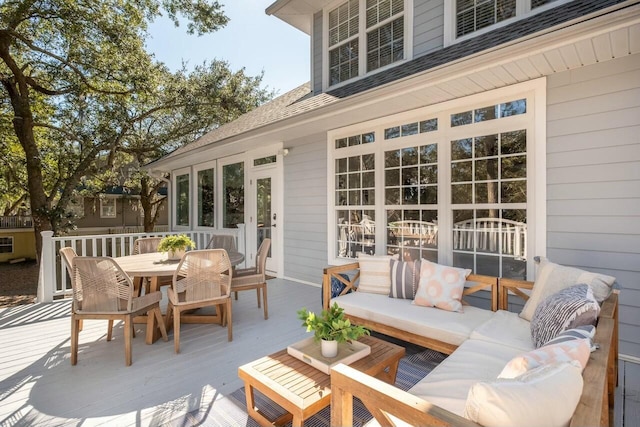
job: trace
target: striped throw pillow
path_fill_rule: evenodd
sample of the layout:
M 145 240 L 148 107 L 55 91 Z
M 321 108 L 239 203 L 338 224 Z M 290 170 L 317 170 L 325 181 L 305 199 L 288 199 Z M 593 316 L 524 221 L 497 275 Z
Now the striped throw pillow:
M 409 299 L 413 300 L 417 289 L 420 275 L 420 260 L 410 261 L 400 261 L 392 258 L 390 262 L 391 274 L 391 290 L 389 294 L 389 298 L 405 299 Z
M 373 256 L 359 253 L 358 258 L 360 273 L 360 277 L 357 291 L 362 292 L 389 295 L 391 286 L 390 265 L 391 256 Z
M 591 352 L 595 351 L 598 347 L 593 341 L 594 335 L 595 337 L 596 327 L 593 325 L 584 325 L 578 327 L 566 330 L 562 332 L 556 337 L 547 342 L 544 346 L 552 345 L 573 340 L 586 339 L 590 342 Z

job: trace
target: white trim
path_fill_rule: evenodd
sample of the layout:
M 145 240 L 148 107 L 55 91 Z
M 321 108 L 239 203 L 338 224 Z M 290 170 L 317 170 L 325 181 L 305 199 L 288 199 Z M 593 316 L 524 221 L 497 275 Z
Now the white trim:
M 248 158 L 246 153 L 240 153 L 223 158 L 217 159 L 218 165 L 218 170 L 216 174 L 217 180 L 216 188 L 220 198 L 216 208 L 217 214 L 217 224 L 216 229 L 225 229 L 224 224 L 224 193 L 223 189 L 224 181 L 223 177 L 224 167 L 230 165 L 239 163 L 243 163 L 243 173 L 244 179 L 243 183 L 244 189 L 244 212 L 243 223 L 246 223 L 248 214 L 246 192 L 249 184 L 247 168 Z
M 216 207 L 218 201 L 217 184 L 217 161 L 214 160 L 192 166 L 194 187 L 192 192 L 190 188 L 190 191 L 193 196 L 192 204 L 193 214 L 193 229 L 196 230 L 210 231 L 216 229 L 218 222 Z M 212 169 L 213 169 L 214 191 L 214 204 L 213 221 L 214 227 L 202 226 L 199 224 L 198 191 L 199 186 L 198 177 L 199 172 Z
M 636 364 L 640 364 L 640 357 L 638 357 L 630 355 L 623 354 L 619 354 L 618 359 L 623 361 Z
M 189 203 L 189 213 L 188 217 L 189 225 L 179 225 L 176 223 L 177 215 L 177 179 L 179 176 L 188 175 L 189 189 L 188 188 L 189 197 L 193 196 L 192 192 L 193 186 L 193 175 L 191 167 L 186 167 L 171 171 L 171 193 L 173 196 L 171 199 L 171 221 L 170 226 L 172 231 L 186 231 L 191 229 L 191 224 L 193 224 L 193 214 L 192 203 Z

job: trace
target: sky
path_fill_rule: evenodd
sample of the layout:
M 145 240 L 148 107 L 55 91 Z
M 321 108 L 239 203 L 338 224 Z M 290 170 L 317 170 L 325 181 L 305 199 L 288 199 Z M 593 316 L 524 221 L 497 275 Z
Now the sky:
M 310 80 L 310 37 L 299 30 L 273 16 L 266 15 L 265 10 L 275 0 L 221 0 L 224 12 L 230 19 L 226 26 L 216 32 L 202 36 L 188 35 L 184 20 L 177 29 L 172 22 L 165 18 L 158 19 L 149 26 L 150 37 L 147 42 L 147 50 L 155 55 L 156 59 L 164 63 L 173 71 L 180 69 L 183 61 L 187 64 L 188 69 L 214 59 L 226 60 L 234 72 L 245 67 L 245 73 L 250 76 L 257 76 L 264 70 L 263 86 L 267 86 L 280 95 Z

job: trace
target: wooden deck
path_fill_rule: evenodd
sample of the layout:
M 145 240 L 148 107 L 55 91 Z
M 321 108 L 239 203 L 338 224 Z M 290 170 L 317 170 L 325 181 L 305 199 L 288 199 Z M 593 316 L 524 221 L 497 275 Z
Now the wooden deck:
M 269 319 L 264 321 L 262 310 L 257 308 L 254 292 L 239 293 L 239 301 L 234 301 L 234 340 L 228 343 L 226 329 L 217 325 L 183 325 L 180 355 L 174 353 L 171 333 L 169 343 L 159 341 L 147 347 L 144 342 L 144 325 L 136 325 L 140 334 L 133 341 L 133 366 L 125 367 L 121 325 L 116 326 L 113 342 L 106 342 L 106 321 L 86 321 L 80 336 L 80 349 L 77 367 L 70 366 L 70 309 L 68 300 L 45 304 L 33 304 L 0 310 L 0 426 L 57 425 L 159 425 L 174 421 L 173 425 L 196 425 L 188 419 L 174 422 L 188 412 L 197 411 L 213 425 L 233 425 L 238 423 L 221 419 L 218 410 L 228 395 L 243 385 L 236 372 L 239 366 L 257 358 L 274 352 L 307 336 L 296 314 L 297 309 L 305 306 L 311 310 L 320 310 L 320 288 L 272 278 L 269 282 Z M 640 427 L 639 395 L 640 365 L 621 362 L 621 377 L 616 404 L 616 426 Z

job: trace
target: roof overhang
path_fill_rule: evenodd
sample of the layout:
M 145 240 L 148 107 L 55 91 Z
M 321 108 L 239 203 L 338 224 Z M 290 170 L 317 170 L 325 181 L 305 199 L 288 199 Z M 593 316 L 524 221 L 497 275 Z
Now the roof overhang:
M 343 99 L 336 98 L 313 110 L 250 130 L 168 159 L 161 159 L 149 165 L 149 169 L 168 170 L 200 163 L 206 151 L 206 158 L 218 158 L 255 148 L 268 141 L 290 141 L 330 130 L 403 112 L 539 78 L 606 61 L 640 53 L 640 4 L 636 1 L 629 1 L 599 12 L 532 35 L 393 82 Z
M 311 36 L 312 23 L 314 14 L 321 10 L 331 2 L 330 0 L 277 0 L 265 10 L 265 14 L 275 16 L 285 22 Z

